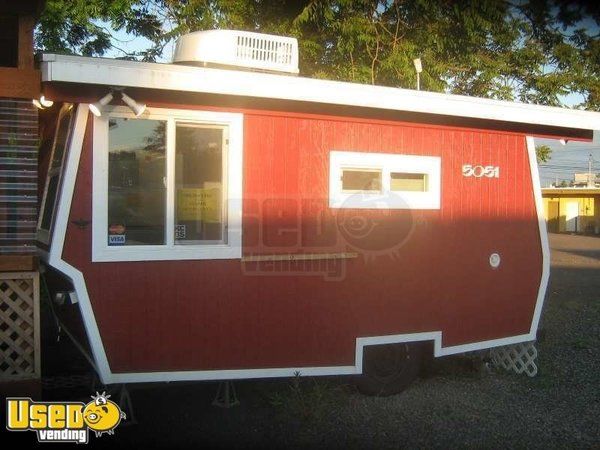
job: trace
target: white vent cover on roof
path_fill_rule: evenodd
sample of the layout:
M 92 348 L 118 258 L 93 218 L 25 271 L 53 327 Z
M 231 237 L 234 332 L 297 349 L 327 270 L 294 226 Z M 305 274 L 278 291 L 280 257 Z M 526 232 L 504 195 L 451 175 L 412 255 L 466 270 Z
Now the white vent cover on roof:
M 249 32 L 230 30 L 210 30 L 194 32 L 180 37 L 177 41 L 173 61 L 174 63 L 210 66 L 231 66 L 266 71 L 284 72 L 298 75 L 298 44 L 295 38 Z

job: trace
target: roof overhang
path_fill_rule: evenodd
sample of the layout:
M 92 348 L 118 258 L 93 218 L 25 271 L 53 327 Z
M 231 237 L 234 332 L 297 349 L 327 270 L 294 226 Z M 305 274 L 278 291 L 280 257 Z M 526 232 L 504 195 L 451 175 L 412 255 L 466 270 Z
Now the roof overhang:
M 529 134 L 560 138 L 591 140 L 594 130 L 600 130 L 600 113 L 572 109 L 551 107 L 471 97 L 308 78 L 274 74 L 177 65 L 50 54 L 43 54 L 41 60 L 42 82 L 75 83 L 79 85 L 113 86 L 242 97 L 270 100 L 282 100 L 387 111 L 394 111 L 453 118 L 462 118 L 513 125 L 505 127 Z

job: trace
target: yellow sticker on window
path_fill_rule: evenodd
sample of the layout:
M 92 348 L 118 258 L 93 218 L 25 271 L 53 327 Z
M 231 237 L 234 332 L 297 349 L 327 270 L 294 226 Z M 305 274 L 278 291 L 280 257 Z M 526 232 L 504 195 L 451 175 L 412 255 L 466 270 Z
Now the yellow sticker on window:
M 177 190 L 177 222 L 188 221 L 201 221 L 205 223 L 221 223 L 221 190 L 218 188 L 181 188 Z

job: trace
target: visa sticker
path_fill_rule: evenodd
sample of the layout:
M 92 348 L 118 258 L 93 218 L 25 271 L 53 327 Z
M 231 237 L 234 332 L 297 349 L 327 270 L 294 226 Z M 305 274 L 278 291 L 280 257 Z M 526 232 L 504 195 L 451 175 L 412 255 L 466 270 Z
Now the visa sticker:
M 125 234 L 116 234 L 114 235 L 109 235 L 108 238 L 108 244 L 111 245 L 124 245 L 126 241 L 126 237 Z

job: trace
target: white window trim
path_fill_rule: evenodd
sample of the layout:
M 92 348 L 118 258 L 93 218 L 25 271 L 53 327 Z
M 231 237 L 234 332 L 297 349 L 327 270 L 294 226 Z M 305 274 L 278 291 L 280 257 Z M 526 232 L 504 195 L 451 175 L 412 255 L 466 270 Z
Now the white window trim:
M 136 119 L 131 111 L 124 107 L 105 108 L 101 117 L 94 117 L 93 139 L 92 262 L 168 260 L 240 259 L 242 255 L 242 172 L 243 150 L 243 114 L 187 110 L 148 108 L 139 119 L 167 120 L 167 179 L 169 184 L 166 194 L 166 243 L 162 245 L 108 246 L 108 117 L 122 117 Z M 229 127 L 229 143 L 226 156 L 227 178 L 224 182 L 227 198 L 227 244 L 176 245 L 173 241 L 174 233 L 175 185 L 175 121 L 211 124 Z
M 365 152 L 331 151 L 330 156 L 329 189 L 329 207 L 335 208 L 386 209 L 440 209 L 441 185 L 441 157 L 398 154 L 389 154 Z M 346 192 L 342 190 L 342 169 L 353 169 L 382 170 L 382 192 L 370 193 L 366 191 L 358 192 Z M 427 192 L 407 191 L 391 191 L 391 172 L 416 173 L 425 173 L 428 177 L 428 188 Z

